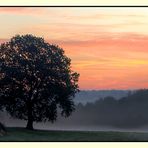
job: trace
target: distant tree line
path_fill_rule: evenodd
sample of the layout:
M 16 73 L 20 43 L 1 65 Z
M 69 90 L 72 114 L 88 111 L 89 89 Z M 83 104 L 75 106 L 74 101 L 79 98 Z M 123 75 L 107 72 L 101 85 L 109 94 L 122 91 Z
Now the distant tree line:
M 100 99 L 94 103 L 88 103 L 85 105 L 79 103 L 76 108 L 76 112 L 73 115 L 72 120 L 74 120 L 82 124 L 105 125 L 113 126 L 118 127 L 137 127 L 141 126 L 148 125 L 148 92 L 147 88 L 142 90 L 138 90 L 133 92 L 129 92 L 129 94 L 125 97 L 124 97 L 119 100 L 115 99 L 114 97 L 110 96 Z

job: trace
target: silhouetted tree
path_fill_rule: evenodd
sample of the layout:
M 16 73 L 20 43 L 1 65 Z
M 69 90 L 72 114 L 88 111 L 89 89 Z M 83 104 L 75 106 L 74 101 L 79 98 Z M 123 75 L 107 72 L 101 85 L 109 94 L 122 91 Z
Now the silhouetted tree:
M 33 122 L 50 121 L 52 122 L 56 120 L 57 116 L 57 108 L 59 108 L 63 117 L 68 117 L 75 108 L 74 103 L 72 98 L 78 90 L 78 83 L 77 85 L 79 74 L 72 71 L 70 65 L 71 65 L 71 61 L 68 57 L 64 55 L 64 51 L 59 47 L 45 42 L 43 38 L 36 37 L 32 35 L 17 35 L 8 42 L 4 43 L 0 45 L 0 98 L 4 105 L 7 112 L 9 112 L 11 116 L 21 119 L 28 120 L 26 129 L 33 129 Z

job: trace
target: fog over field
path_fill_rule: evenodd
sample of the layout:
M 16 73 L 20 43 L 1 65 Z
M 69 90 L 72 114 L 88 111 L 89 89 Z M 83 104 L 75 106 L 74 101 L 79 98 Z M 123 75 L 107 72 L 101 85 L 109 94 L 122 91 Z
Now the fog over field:
M 123 111 L 118 113 L 119 112 L 113 109 L 119 106 L 114 106 L 113 102 L 123 99 L 119 99 L 128 95 L 129 91 L 121 90 L 103 90 L 101 91 L 82 91 L 78 94 L 77 94 L 75 98 L 76 110 L 69 118 L 64 118 L 59 115 L 58 116 L 58 120 L 52 124 L 52 123 L 48 122 L 44 123 L 34 123 L 34 128 L 37 129 L 58 130 L 69 130 L 90 131 L 125 131 L 144 132 L 148 132 L 148 129 L 147 118 L 141 118 L 142 110 L 139 109 L 140 114 L 138 115 L 139 121 L 137 119 L 130 115 L 130 110 L 129 112 L 129 116 L 127 116 L 128 112 L 124 114 L 123 112 L 126 112 L 127 108 L 131 107 L 129 106 L 123 106 L 125 110 L 121 110 Z M 26 125 L 26 121 L 11 118 L 7 113 L 1 113 L 0 118 L 1 116 L 1 122 L 5 124 L 6 126 L 15 127 L 22 126 L 20 127 L 25 127 Z M 104 100 L 104 104 L 102 104 L 100 107 L 98 106 L 101 102 L 101 98 L 104 98 L 108 96 L 112 96 L 116 100 L 108 99 Z M 99 111 L 100 108 L 101 110 L 101 106 L 103 110 Z M 134 119 L 132 121 L 131 117 Z M 122 108 L 122 106 L 120 107 L 118 108 Z M 126 121 L 129 120 L 129 122 Z M 93 112 L 92 110 L 93 107 Z M 114 116 L 112 115 L 115 114 Z
M 122 128 L 110 126 L 94 125 L 92 123 L 92 125 L 88 123 L 84 124 L 79 123 L 74 121 L 70 121 L 71 119 L 71 117 L 70 117 L 66 119 L 65 118 L 61 118 L 59 119 L 54 123 L 53 124 L 49 122 L 43 123 L 34 123 L 34 127 L 35 129 L 52 130 L 66 130 L 83 131 L 123 131 L 140 132 L 148 132 L 148 126 L 145 126 L 133 128 Z M 9 127 L 25 127 L 27 122 L 25 121 L 20 120 L 16 119 L 14 119 L 6 117 L 2 119 L 2 120 L 5 125 Z

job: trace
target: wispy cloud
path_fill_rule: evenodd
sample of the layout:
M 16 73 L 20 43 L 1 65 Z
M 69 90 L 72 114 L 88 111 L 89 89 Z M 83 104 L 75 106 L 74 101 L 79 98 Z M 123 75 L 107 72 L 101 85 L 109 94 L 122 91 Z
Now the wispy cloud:
M 148 9 L 142 8 L 132 8 L 134 9 L 126 8 L 122 9 L 114 8 L 17 8 L 0 8 L 0 16 L 1 22 L 0 33 L 1 31 L 0 40 L 0 44 L 16 34 L 26 34 L 30 33 L 45 38 L 47 42 L 57 44 L 65 50 L 65 54 L 72 59 L 72 68 L 80 73 L 80 79 L 79 84 L 81 89 L 107 89 L 112 88 L 123 89 L 148 87 L 148 77 L 147 79 L 148 71 L 148 28 L 147 30 L 148 22 Z

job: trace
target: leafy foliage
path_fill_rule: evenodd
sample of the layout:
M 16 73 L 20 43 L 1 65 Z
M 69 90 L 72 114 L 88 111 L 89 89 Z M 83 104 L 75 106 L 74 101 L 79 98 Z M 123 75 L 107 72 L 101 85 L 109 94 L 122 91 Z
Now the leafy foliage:
M 71 62 L 70 58 L 64 55 L 63 49 L 55 45 L 51 45 L 45 42 L 43 38 L 36 37 L 32 35 L 17 35 L 8 42 L 4 43 L 0 45 L 0 97 L 1 101 L 5 108 L 12 116 L 20 119 L 36 121 L 36 122 L 45 121 L 55 121 L 57 117 L 57 108 L 59 107 L 61 110 L 61 114 L 66 117 L 70 115 L 74 109 L 74 104 L 72 98 L 78 90 L 78 80 L 79 74 L 72 71 L 70 66 Z

